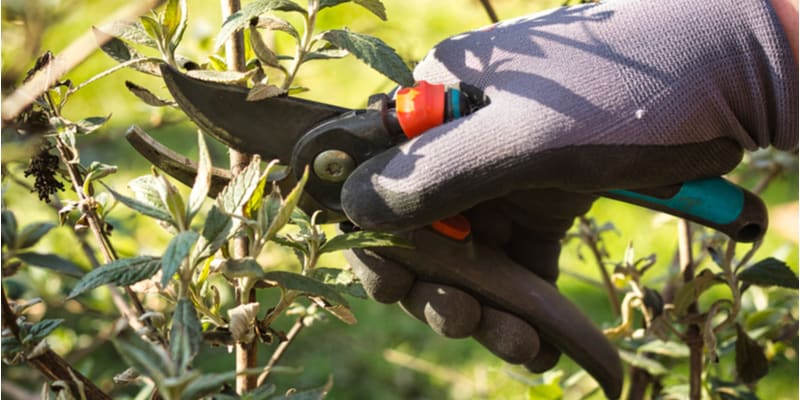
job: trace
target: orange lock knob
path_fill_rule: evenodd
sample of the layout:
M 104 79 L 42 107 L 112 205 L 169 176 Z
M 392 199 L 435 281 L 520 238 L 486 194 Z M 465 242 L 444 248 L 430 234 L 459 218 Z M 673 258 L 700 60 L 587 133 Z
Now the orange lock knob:
M 404 88 L 398 91 L 396 98 L 396 108 L 397 118 L 404 133 L 409 139 L 413 138 L 430 129 L 443 123 L 445 118 L 445 85 L 431 84 L 425 81 L 420 81 L 410 88 Z

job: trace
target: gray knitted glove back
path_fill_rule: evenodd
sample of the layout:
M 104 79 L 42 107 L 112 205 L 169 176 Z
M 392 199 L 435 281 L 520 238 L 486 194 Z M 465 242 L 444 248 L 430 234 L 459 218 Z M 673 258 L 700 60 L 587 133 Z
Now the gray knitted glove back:
M 343 205 L 350 219 L 365 228 L 386 230 L 415 228 L 490 199 L 528 188 L 555 188 L 573 191 L 592 191 L 652 187 L 723 174 L 739 163 L 743 151 L 771 145 L 784 150 L 798 148 L 798 103 L 797 68 L 775 15 L 763 0 L 730 0 L 622 1 L 558 9 L 506 22 L 448 39 L 432 50 L 415 71 L 415 78 L 440 83 L 466 82 L 484 89 L 492 104 L 471 115 L 432 130 L 361 165 L 347 181 L 343 193 Z

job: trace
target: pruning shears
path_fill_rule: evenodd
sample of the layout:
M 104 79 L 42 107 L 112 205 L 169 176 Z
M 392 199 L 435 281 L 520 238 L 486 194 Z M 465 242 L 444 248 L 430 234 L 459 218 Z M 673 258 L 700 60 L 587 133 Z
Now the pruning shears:
M 433 127 L 475 112 L 491 101 L 477 88 L 464 84 L 448 86 L 419 81 L 414 87 L 398 89 L 393 96 L 381 94 L 371 96 L 366 109 L 354 110 L 284 95 L 248 102 L 248 88 L 192 78 L 167 65 L 160 68 L 165 83 L 177 103 L 200 128 L 233 149 L 260 156 L 265 160 L 277 159 L 291 168 L 279 179 L 289 187 L 299 180 L 308 165 L 311 169 L 300 206 L 307 211 L 322 210 L 327 222 L 347 221 L 340 203 L 341 189 L 349 174 L 361 163 L 397 144 L 421 134 Z M 598 381 L 609 398 L 618 398 L 622 387 L 622 369 L 617 349 L 611 345 L 600 330 L 553 286 L 494 248 L 470 240 L 470 224 L 466 218 L 457 216 L 432 224 L 431 228 L 404 233 L 415 249 L 388 248 L 381 251 L 382 255 L 411 269 L 419 276 L 441 283 L 472 290 L 472 294 L 533 324 L 543 339 L 571 357 Z M 632 191 L 625 188 L 598 194 L 685 218 L 721 231 L 738 241 L 760 240 L 767 226 L 766 208 L 757 196 L 721 178 L 714 178 L 676 184 L 671 186 Z M 190 185 L 197 171 L 192 161 L 160 145 L 140 131 L 131 130 L 127 138 L 139 152 L 167 173 Z M 223 170 L 213 170 L 212 196 L 224 186 L 231 174 Z
M 257 101 L 247 101 L 248 89 L 240 86 L 206 81 L 190 77 L 165 64 L 161 69 L 166 85 L 178 104 L 199 127 L 231 148 L 250 154 L 258 154 L 265 160 L 277 159 L 289 166 L 296 180 L 308 165 L 312 170 L 305 191 L 303 205 L 309 209 L 322 210 L 326 221 L 336 222 L 345 220 L 340 201 L 341 188 L 348 175 L 361 163 L 373 156 L 401 142 L 422 134 L 430 128 L 475 112 L 490 101 L 479 89 L 463 83 L 455 86 L 446 86 L 420 81 L 413 87 L 399 89 L 392 98 L 384 93 L 370 96 L 367 109 L 355 110 L 287 96 L 272 97 Z M 598 194 L 684 218 L 720 231 L 739 242 L 751 242 L 762 238 L 767 226 L 767 213 L 763 202 L 754 194 L 722 178 L 717 177 L 680 183 L 668 186 L 633 190 L 622 188 Z M 469 224 L 459 216 L 433 224 L 434 228 L 447 236 L 462 240 L 469 234 Z M 134 140 L 134 145 L 146 156 L 153 158 L 153 153 Z M 183 171 L 183 175 L 191 175 L 191 171 Z

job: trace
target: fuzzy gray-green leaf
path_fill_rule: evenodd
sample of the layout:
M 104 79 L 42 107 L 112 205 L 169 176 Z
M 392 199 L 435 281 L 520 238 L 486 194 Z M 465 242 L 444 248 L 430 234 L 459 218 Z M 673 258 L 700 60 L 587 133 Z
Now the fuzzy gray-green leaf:
M 163 256 L 162 263 L 162 275 L 161 282 L 162 286 L 166 287 L 172 277 L 179 269 L 183 262 L 190 253 L 192 248 L 197 242 L 199 235 L 196 231 L 182 231 L 171 240 Z
M 120 21 L 116 21 L 107 28 L 108 33 L 120 39 L 133 43 L 146 46 L 157 50 L 157 44 L 155 40 L 148 35 L 140 21 L 132 22 Z
M 221 269 L 224 274 L 229 278 L 240 278 L 244 277 L 253 278 L 260 278 L 264 276 L 263 270 L 260 264 L 256 260 L 251 257 L 246 257 L 239 259 L 229 259 L 224 262 Z
M 135 199 L 123 195 L 109 188 L 107 188 L 114 198 L 128 207 L 140 213 L 165 222 L 176 225 L 167 209 L 158 208 Z
M 338 47 L 348 51 L 374 69 L 402 86 L 413 86 L 414 80 L 411 71 L 394 49 L 389 46 L 381 40 L 375 37 L 346 30 L 330 30 L 323 33 L 321 37 L 324 40 Z
M 738 278 L 742 281 L 763 287 L 776 286 L 792 289 L 798 289 L 798 277 L 788 266 L 786 262 L 771 257 L 760 261 L 750 266 L 743 270 L 738 274 Z
M 320 254 L 337 251 L 360 248 L 379 247 L 396 247 L 413 248 L 412 244 L 402 238 L 392 234 L 378 232 L 360 231 L 345 233 L 335 236 L 323 244 L 320 249 Z
M 674 312 L 680 316 L 684 315 L 687 311 L 690 305 L 696 301 L 708 289 L 715 284 L 720 283 L 712 272 L 706 269 L 692 279 L 681 287 L 675 296 L 674 303 Z
M 317 280 L 310 277 L 286 271 L 272 271 L 264 273 L 263 279 L 276 282 L 282 287 L 286 289 L 299 291 L 307 294 L 321 297 L 334 304 L 348 305 L 347 301 L 333 288 Z
M 87 291 L 106 284 L 114 284 L 120 286 L 127 286 L 151 277 L 160 269 L 161 263 L 161 259 L 157 257 L 147 256 L 141 256 L 137 257 L 117 260 L 99 267 L 91 271 L 82 277 L 70 293 L 69 298 L 73 298 Z
M 307 166 L 302 177 L 293 189 L 285 198 L 282 206 L 275 217 L 270 223 L 269 227 L 264 234 L 265 241 L 273 238 L 281 228 L 287 224 L 291 218 L 294 211 L 302 195 L 304 188 L 309 176 L 309 170 Z
M 383 3 L 379 0 L 320 0 L 320 10 L 324 8 L 331 7 L 348 2 L 352 2 L 361 6 L 368 10 L 377 16 L 382 20 L 386 21 L 387 17 L 385 7 Z
M 196 313 L 194 306 L 190 300 L 183 298 L 176 303 L 175 311 L 173 315 L 172 326 L 170 334 L 170 349 L 173 357 L 178 367 L 185 370 L 190 364 L 200 349 L 202 338 L 202 327 Z
M 27 343 L 32 341 L 36 342 L 40 341 L 50 334 L 54 330 L 65 320 L 61 319 L 45 319 L 36 323 L 29 328 L 27 336 L 22 339 L 23 343 Z
M 149 90 L 130 81 L 126 81 L 125 84 L 127 89 L 133 94 L 141 100 L 147 104 L 156 107 L 160 107 L 171 106 L 175 105 L 175 102 L 170 100 L 160 98 L 154 94 Z
M 189 225 L 196 214 L 200 209 L 208 194 L 211 184 L 211 175 L 212 164 L 209 151 L 202 132 L 198 130 L 198 161 L 197 174 L 191 190 L 187 206 L 186 217 L 187 225 Z
M 252 195 L 258 188 L 261 176 L 260 161 L 260 157 L 253 157 L 253 160 L 235 177 L 224 187 L 217 197 L 217 203 L 220 209 L 227 213 L 235 215 L 242 215 L 243 207 L 249 202 Z
M 174 51 L 181 40 L 187 24 L 187 9 L 186 0 L 167 0 L 162 16 L 162 25 L 165 39 L 167 39 L 170 51 Z
M 23 249 L 34 246 L 39 240 L 51 230 L 56 227 L 56 224 L 47 222 L 36 222 L 38 223 L 33 223 L 26 226 L 19 232 L 14 248 L 19 249 Z
M 175 366 L 170 359 L 163 347 L 143 340 L 131 329 L 125 329 L 115 338 L 111 340 L 114 346 L 126 365 L 134 368 L 142 374 L 151 378 L 156 382 L 157 386 L 162 386 L 166 378 L 172 376 L 175 372 Z
M 9 248 L 13 248 L 15 242 L 17 237 L 17 222 L 13 212 L 7 209 L 2 209 L 2 223 L 0 223 L 0 228 L 2 231 L 2 243 L 9 247 Z
M 256 22 L 255 27 L 257 28 L 271 30 L 275 30 L 285 32 L 289 34 L 295 38 L 299 40 L 300 39 L 299 35 L 297 31 L 291 24 L 284 20 L 273 16 L 263 15 L 258 18 L 257 24 Z
M 331 268 L 316 268 L 312 270 L 311 276 L 335 289 L 340 293 L 363 299 L 367 299 L 368 297 L 363 286 L 359 283 L 357 278 L 353 272 L 347 269 Z
M 141 56 L 132 48 L 123 41 L 95 27 L 91 27 L 97 41 L 100 45 L 101 50 L 110 57 L 116 61 L 122 63 L 137 58 L 141 58 Z
M 213 206 L 207 214 L 199 242 L 196 248 L 197 254 L 195 257 L 199 260 L 209 257 L 219 249 L 234 233 L 234 225 L 232 217 L 220 211 L 217 206 Z
M 642 354 L 638 354 L 620 350 L 620 358 L 632 366 L 643 369 L 655 376 L 663 375 L 669 372 L 665 366 L 656 360 L 648 357 Z
M 74 277 L 80 277 L 84 275 L 84 271 L 74 263 L 68 260 L 54 254 L 43 254 L 32 252 L 24 252 L 15 255 L 21 260 L 27 264 L 38 267 L 45 268 Z
M 737 335 L 735 349 L 736 372 L 741 380 L 747 383 L 753 383 L 764 377 L 768 372 L 768 361 L 764 353 L 764 350 L 755 340 L 751 339 L 741 326 L 737 324 Z
M 246 5 L 239 11 L 229 16 L 224 23 L 214 43 L 214 49 L 220 48 L 230 37 L 235 32 L 249 25 L 251 19 L 271 11 L 285 11 L 306 13 L 305 9 L 293 2 L 288 0 L 256 0 Z

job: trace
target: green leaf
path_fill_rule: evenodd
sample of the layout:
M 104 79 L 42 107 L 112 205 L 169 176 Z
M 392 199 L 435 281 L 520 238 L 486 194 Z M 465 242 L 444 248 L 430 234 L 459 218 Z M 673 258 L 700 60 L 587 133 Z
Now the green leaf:
M 274 97 L 287 93 L 279 87 L 274 85 L 261 83 L 257 83 L 252 87 L 248 93 L 246 100 L 249 101 L 257 101 L 262 100 L 268 98 Z
M 754 340 L 750 338 L 741 326 L 737 323 L 737 336 L 735 350 L 736 368 L 739 378 L 746 383 L 753 383 L 764 377 L 768 372 L 768 361 L 764 353 L 764 349 Z
M 325 398 L 331 389 L 333 385 L 333 377 L 329 375 L 329 378 L 326 384 L 318 388 L 290 393 L 285 395 L 271 398 L 273 400 L 321 400 Z
M 84 292 L 105 284 L 115 284 L 119 286 L 127 286 L 151 277 L 160 269 L 161 261 L 159 257 L 145 256 L 141 256 L 117 260 L 99 267 L 86 274 L 76 285 L 70 293 L 69 298 L 73 298 Z
M 632 353 L 621 349 L 619 352 L 621 359 L 631 365 L 645 370 L 652 375 L 657 376 L 666 374 L 670 371 L 659 362 L 642 354 Z
M 202 341 L 202 328 L 193 304 L 189 299 L 181 298 L 177 302 L 172 322 L 172 328 L 170 334 L 170 349 L 173 359 L 181 370 L 186 370 L 198 352 Z
M 778 286 L 791 289 L 798 289 L 798 277 L 789 267 L 786 262 L 770 257 L 756 263 L 741 271 L 738 275 L 739 280 L 763 287 Z
M 230 37 L 233 33 L 242 29 L 248 25 L 252 19 L 271 11 L 278 11 L 297 12 L 306 14 L 306 10 L 290 0 L 256 0 L 246 5 L 239 11 L 229 16 L 224 23 L 215 41 L 213 48 L 215 50 L 220 48 Z
M 255 26 L 251 25 L 249 38 L 251 47 L 259 61 L 264 65 L 272 67 L 279 67 L 280 65 L 278 57 L 267 45 L 262 38 L 260 33 Z
M 124 329 L 116 338 L 112 339 L 112 343 L 126 365 L 134 368 L 142 374 L 153 379 L 158 387 L 162 386 L 167 378 L 175 375 L 175 366 L 164 348 L 159 345 L 144 341 L 131 329 Z
M 675 297 L 674 301 L 675 313 L 680 316 L 685 315 L 690 305 L 695 302 L 708 289 L 719 282 L 714 274 L 710 270 L 705 269 L 698 275 L 681 287 Z
M 319 296 L 334 304 L 348 305 L 347 301 L 335 290 L 331 287 L 310 277 L 286 271 L 270 271 L 263 274 L 263 279 L 276 282 L 285 289 L 298 291 L 306 294 Z
M 368 299 L 367 294 L 355 275 L 352 271 L 346 269 L 330 268 L 316 268 L 312 270 L 311 276 L 333 288 L 340 293 L 363 299 Z
M 17 339 L 13 336 L 3 336 L 1 340 L 2 340 L 2 353 L 3 357 L 11 359 L 19 352 L 23 351 L 23 348 Z
M 179 269 L 183 262 L 190 253 L 192 248 L 199 238 L 199 234 L 194 231 L 183 231 L 174 237 L 170 242 L 163 256 L 162 263 L 162 272 L 161 283 L 163 287 L 166 287 L 172 277 Z
M 560 381 L 563 374 L 563 371 L 546 372 L 542 377 L 542 383 L 532 386 L 528 388 L 528 399 L 534 400 L 560 400 L 563 396 L 563 391 L 560 385 Z
M 3 208 L 2 213 L 2 220 L 0 224 L 0 228 L 2 232 L 2 243 L 9 247 L 9 248 L 13 248 L 15 242 L 17 238 L 17 230 L 18 228 L 16 219 L 12 211 Z
M 51 230 L 56 227 L 56 224 L 47 222 L 40 222 L 36 223 L 33 223 L 24 227 L 21 232 L 19 232 L 14 248 L 17 249 L 23 249 L 34 246 L 39 240 Z
M 654 340 L 643 345 L 637 348 L 637 353 L 649 353 L 661 355 L 674 358 L 685 358 L 689 356 L 690 352 L 689 348 L 685 344 L 671 341 L 667 342 L 660 340 Z
M 224 187 L 217 197 L 217 203 L 220 209 L 225 212 L 234 215 L 243 215 L 243 208 L 250 200 L 253 194 L 259 187 L 261 175 L 260 166 L 260 157 L 253 157 L 252 161 Z
M 277 216 L 282 204 L 282 199 L 279 190 L 277 186 L 273 186 L 272 190 L 269 195 L 260 199 L 261 203 L 257 210 L 258 214 L 256 218 L 260 232 L 266 232 L 272 222 Z
M 163 42 L 162 37 L 162 33 L 159 22 L 150 16 L 146 15 L 140 16 L 140 21 L 144 30 L 154 41 L 156 43 L 156 47 L 158 48 L 161 46 L 158 44 Z
M 387 19 L 385 7 L 380 0 L 320 0 L 320 10 L 325 9 L 323 8 L 331 7 L 348 2 L 353 2 L 365 8 L 377 16 L 382 20 L 386 21 Z
M 22 340 L 23 344 L 33 342 L 39 342 L 47 336 L 61 324 L 65 320 L 61 319 L 45 319 L 36 323 L 28 329 L 28 333 Z
M 199 261 L 212 255 L 232 236 L 235 231 L 232 217 L 224 213 L 215 205 L 208 212 L 198 245 L 196 247 L 197 254 L 195 258 Z
M 288 223 L 302 195 L 304 188 L 309 176 L 309 168 L 306 167 L 301 178 L 289 194 L 285 198 L 282 206 L 274 218 L 270 223 L 269 227 L 264 234 L 265 240 L 271 240 L 277 233 L 281 229 Z
M 118 38 L 132 43 L 146 46 L 157 50 L 157 43 L 145 30 L 141 22 L 114 21 L 107 29 L 108 33 Z
M 410 70 L 393 48 L 392 48 L 378 38 L 345 30 L 330 30 L 322 33 L 321 38 L 337 47 L 344 49 L 348 51 L 374 69 L 402 86 L 413 86 L 414 82 L 413 76 Z
M 151 92 L 147 89 L 136 84 L 130 81 L 126 81 L 125 84 L 128 90 L 141 100 L 147 104 L 155 107 L 174 106 L 176 102 L 160 98 Z
M 121 63 L 129 61 L 136 58 L 142 58 L 134 49 L 130 47 L 123 41 L 107 33 L 102 31 L 95 27 L 91 28 L 102 51 L 116 61 Z
M 201 80 L 211 82 L 238 85 L 245 83 L 249 79 L 253 72 L 224 71 L 208 70 L 199 70 L 191 70 L 186 73 L 189 76 Z
M 198 130 L 198 161 L 197 174 L 194 183 L 192 187 L 187 206 L 186 224 L 189 225 L 194 217 L 200 209 L 208 194 L 211 186 L 212 164 L 209 151 L 203 136 L 202 132 Z
M 231 259 L 225 260 L 221 268 L 222 272 L 229 278 L 240 278 L 244 277 L 255 278 L 260 278 L 264 276 L 264 272 L 262 267 L 256 260 L 251 257 L 246 257 L 239 259 Z
M 140 201 L 130 198 L 119 193 L 108 187 L 106 187 L 115 199 L 130 208 L 140 213 L 159 220 L 164 221 L 174 226 L 177 224 L 173 221 L 172 217 L 166 209 L 158 208 Z
M 169 214 L 169 208 L 165 200 L 167 194 L 167 190 L 162 179 L 155 175 L 144 175 L 129 181 L 128 186 L 134 194 L 136 200 L 148 206 L 155 208 Z
M 90 117 L 77 122 L 78 133 L 85 135 L 93 132 L 98 129 L 103 125 L 110 119 L 110 115 L 106 117 L 96 116 L 98 117 Z
M 184 390 L 181 396 L 181 399 L 186 400 L 191 400 L 204 398 L 220 391 L 223 385 L 233 380 L 238 374 L 234 371 L 209 374 L 204 374 L 193 380 Z
M 347 50 L 341 49 L 334 46 L 326 46 L 315 51 L 311 52 L 304 57 L 304 61 L 318 60 L 339 59 L 344 57 L 350 53 Z
M 82 269 L 72 262 L 59 256 L 52 254 L 43 254 L 32 252 L 24 252 L 15 255 L 21 260 L 27 264 L 38 267 L 45 268 L 74 277 L 80 277 L 84 275 L 84 271 Z
M 187 5 L 185 0 L 167 0 L 164 10 L 161 16 L 161 21 L 164 34 L 163 37 L 166 38 L 169 46 L 169 51 L 173 52 L 181 40 L 187 25 Z
M 387 247 L 392 246 L 408 248 L 413 248 L 412 244 L 402 238 L 392 234 L 376 232 L 360 231 L 354 231 L 356 232 L 346 233 L 335 236 L 323 244 L 319 250 L 320 254 L 337 251 L 360 248 L 381 247 Z
M 299 41 L 300 37 L 296 29 L 289 23 L 285 20 L 273 16 L 265 15 L 261 15 L 255 25 L 250 25 L 261 29 L 274 30 L 286 32 Z

